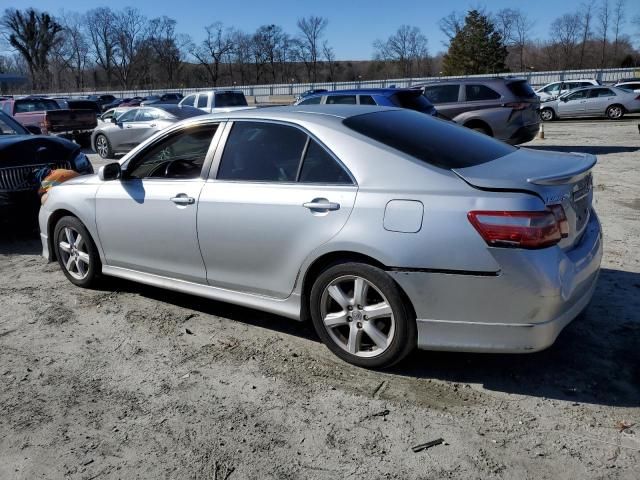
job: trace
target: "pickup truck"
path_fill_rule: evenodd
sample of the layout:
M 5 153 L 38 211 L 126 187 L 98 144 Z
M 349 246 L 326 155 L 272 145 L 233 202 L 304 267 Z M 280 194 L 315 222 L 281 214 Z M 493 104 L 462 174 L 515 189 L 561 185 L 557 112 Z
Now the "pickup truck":
M 179 105 L 182 106 L 184 105 L 198 108 L 208 113 L 228 112 L 232 110 L 252 108 L 248 106 L 247 101 L 242 91 L 226 90 L 217 90 L 213 91 L 203 91 L 188 95 L 180 101 Z
M 73 139 L 82 146 L 89 146 L 92 131 L 97 125 L 96 112 L 89 110 L 77 110 L 61 109 L 55 100 L 38 97 L 26 97 L 17 99 L 13 98 L 1 101 L 2 110 L 27 127 L 38 127 L 43 135 L 55 135 Z

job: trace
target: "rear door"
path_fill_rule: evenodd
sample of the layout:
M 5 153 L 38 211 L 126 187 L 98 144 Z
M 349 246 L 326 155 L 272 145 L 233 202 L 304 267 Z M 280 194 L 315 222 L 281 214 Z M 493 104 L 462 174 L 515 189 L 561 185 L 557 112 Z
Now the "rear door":
M 424 89 L 424 94 L 427 98 L 436 108 L 440 116 L 450 119 L 454 119 L 456 116 L 465 111 L 465 107 L 461 102 L 461 97 L 462 93 L 459 84 L 437 84 L 433 85 L 427 85 Z
M 125 126 L 126 146 L 132 148 L 148 138 L 156 132 L 157 120 L 158 116 L 152 108 L 139 108 L 133 122 L 128 122 Z
M 354 204 L 357 187 L 350 174 L 327 149 L 298 126 L 282 123 L 259 121 L 237 121 L 228 126 L 228 135 L 217 169 L 212 168 L 212 176 L 203 187 L 198 207 L 198 233 L 209 284 L 216 287 L 279 298 L 286 298 L 291 294 L 301 265 L 313 250 L 328 241 L 339 232 L 347 220 Z
M 600 88 L 594 88 L 589 91 L 589 95 L 586 101 L 585 108 L 585 115 L 600 116 L 605 114 L 607 108 L 616 101 L 616 95 L 614 91 L 608 88 L 602 87 Z

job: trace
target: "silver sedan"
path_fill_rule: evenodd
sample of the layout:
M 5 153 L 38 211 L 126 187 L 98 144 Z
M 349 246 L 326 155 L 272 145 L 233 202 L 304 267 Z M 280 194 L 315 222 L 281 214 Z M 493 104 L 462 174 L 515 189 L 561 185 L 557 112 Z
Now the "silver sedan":
M 625 113 L 640 113 L 640 95 L 630 90 L 615 87 L 601 86 L 595 86 L 570 91 L 554 100 L 542 103 L 540 109 L 540 116 L 542 120 L 549 121 L 559 118 L 588 117 L 606 117 L 613 120 L 621 119 Z
M 596 285 L 602 253 L 601 228 L 592 206 L 591 170 L 597 160 L 592 155 L 534 151 L 514 147 L 452 123 L 412 111 L 392 108 L 335 105 L 256 109 L 195 118 L 167 128 L 135 148 L 119 162 L 104 165 L 97 175 L 77 178 L 52 189 L 39 217 L 44 257 L 58 261 L 65 275 L 75 286 L 90 287 L 104 274 L 255 308 L 300 320 L 310 319 L 324 343 L 343 360 L 368 368 L 387 367 L 404 358 L 413 348 L 490 352 L 531 352 L 549 347 L 563 328 L 587 306 Z
M 91 141 L 91 146 L 102 158 L 111 159 L 117 154 L 126 153 L 139 144 L 161 130 L 181 120 L 204 114 L 201 110 L 191 107 L 182 107 L 175 105 L 156 105 L 152 107 L 121 107 L 110 110 L 104 114 L 92 134 Z

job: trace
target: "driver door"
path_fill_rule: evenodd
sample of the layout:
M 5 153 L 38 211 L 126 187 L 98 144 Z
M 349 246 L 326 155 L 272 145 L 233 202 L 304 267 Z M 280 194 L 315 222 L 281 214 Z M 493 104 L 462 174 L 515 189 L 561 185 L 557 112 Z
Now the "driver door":
M 558 112 L 560 117 L 571 116 L 581 116 L 585 114 L 587 97 L 588 95 L 588 90 L 579 90 L 565 97 L 566 102 L 561 99 L 558 103 Z
M 140 152 L 124 166 L 122 179 L 104 182 L 99 188 L 96 195 L 96 220 L 98 232 L 107 265 L 199 283 L 206 283 L 206 273 L 199 247 L 196 226 L 197 203 L 214 149 L 219 137 L 219 123 L 188 127 L 159 139 Z

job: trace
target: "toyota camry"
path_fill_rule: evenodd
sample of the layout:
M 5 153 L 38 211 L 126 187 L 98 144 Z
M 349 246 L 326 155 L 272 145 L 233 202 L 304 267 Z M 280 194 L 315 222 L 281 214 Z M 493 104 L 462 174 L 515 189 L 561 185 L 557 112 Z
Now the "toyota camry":
M 532 352 L 551 346 L 562 329 L 588 305 L 596 284 L 602 253 L 601 227 L 592 206 L 592 169 L 597 159 L 590 154 L 546 152 L 514 147 L 452 123 L 409 110 L 380 107 L 335 105 L 282 107 L 238 111 L 189 119 L 167 128 L 140 144 L 120 161 L 103 166 L 98 174 L 75 179 L 53 188 L 39 215 L 44 257 L 56 261 L 72 284 L 90 288 L 103 274 L 255 308 L 299 320 L 311 320 L 320 338 L 334 354 L 353 364 L 371 368 L 386 367 L 402 360 L 413 348 L 483 352 Z

